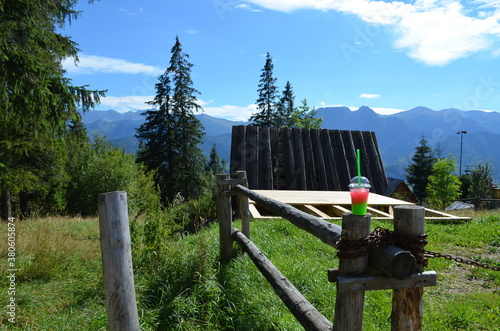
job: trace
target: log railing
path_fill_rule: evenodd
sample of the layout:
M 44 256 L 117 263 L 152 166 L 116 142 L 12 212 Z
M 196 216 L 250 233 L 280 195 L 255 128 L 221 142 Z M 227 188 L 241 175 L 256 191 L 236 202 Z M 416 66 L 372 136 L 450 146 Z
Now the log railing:
M 248 189 L 245 171 L 238 171 L 232 179 L 228 174 L 217 175 L 218 193 L 218 212 L 220 235 L 220 258 L 222 263 L 229 263 L 232 255 L 233 240 L 238 242 L 264 276 L 287 307 L 306 330 L 362 330 L 362 322 L 365 290 L 393 289 L 393 298 L 391 318 L 392 330 L 422 330 L 422 301 L 423 287 L 435 286 L 437 277 L 434 271 L 423 272 L 423 268 L 415 263 L 415 257 L 409 252 L 397 247 L 382 244 L 368 255 L 351 258 L 340 257 L 338 269 L 328 270 L 328 279 L 337 284 L 337 295 L 334 320 L 333 324 L 318 311 L 309 302 L 264 255 L 250 240 L 250 220 L 248 204 L 249 199 L 282 217 L 298 227 L 308 232 L 334 248 L 338 248 L 339 238 L 343 242 L 363 239 L 370 233 L 371 215 L 361 216 L 345 213 L 342 218 L 342 227 L 301 211 L 291 206 L 269 198 Z M 420 235 L 424 234 L 425 211 L 423 207 L 409 205 L 395 207 L 394 232 L 403 235 Z M 232 209 L 231 196 L 237 196 L 238 215 L 242 222 L 242 232 L 232 227 Z

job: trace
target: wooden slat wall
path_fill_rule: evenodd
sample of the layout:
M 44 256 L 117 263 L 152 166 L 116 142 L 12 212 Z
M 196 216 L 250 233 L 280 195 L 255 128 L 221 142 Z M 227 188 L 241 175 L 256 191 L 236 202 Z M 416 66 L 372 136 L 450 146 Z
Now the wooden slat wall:
M 316 129 L 280 128 L 270 128 L 254 126 L 233 126 L 230 168 L 231 174 L 240 169 L 246 171 L 250 189 L 271 189 L 333 191 L 348 190 L 348 185 L 351 178 L 357 175 L 356 149 L 360 149 L 362 175 L 368 178 L 372 185 L 372 192 L 384 195 L 388 194 L 388 183 L 374 132 Z

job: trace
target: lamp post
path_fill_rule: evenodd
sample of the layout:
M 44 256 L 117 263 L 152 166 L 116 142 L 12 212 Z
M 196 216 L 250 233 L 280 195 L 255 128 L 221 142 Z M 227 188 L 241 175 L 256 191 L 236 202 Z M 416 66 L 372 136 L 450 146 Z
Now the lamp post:
M 459 172 L 459 176 L 461 176 L 462 162 L 462 158 L 463 140 L 463 135 L 468 133 L 469 132 L 463 130 L 456 133 L 459 134 L 460 134 L 461 138 L 460 151 L 460 159 Z

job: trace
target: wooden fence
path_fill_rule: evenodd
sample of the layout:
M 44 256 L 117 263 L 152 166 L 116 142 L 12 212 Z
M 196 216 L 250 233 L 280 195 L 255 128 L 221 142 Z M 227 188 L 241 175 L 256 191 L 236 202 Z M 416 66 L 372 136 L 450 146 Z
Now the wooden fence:
M 422 304 L 423 287 L 436 285 L 437 277 L 435 271 L 424 272 L 422 266 L 415 264 L 415 258 L 411 253 L 400 248 L 387 245 L 381 245 L 368 255 L 351 258 L 340 256 L 338 269 L 328 270 L 328 279 L 336 283 L 337 287 L 335 314 L 333 324 L 315 308 L 310 303 L 262 253 L 250 240 L 250 215 L 248 209 L 248 198 L 288 220 L 293 224 L 315 236 L 332 247 L 339 248 L 339 239 L 343 242 L 350 242 L 364 239 L 370 233 L 371 215 L 361 216 L 345 213 L 342 219 L 342 227 L 301 211 L 293 207 L 261 195 L 249 189 L 245 171 L 238 171 L 233 179 L 227 174 L 217 176 L 218 192 L 218 215 L 220 231 L 220 257 L 223 264 L 230 261 L 234 241 L 239 243 L 271 285 L 282 301 L 306 330 L 362 330 L 364 295 L 366 290 L 393 289 L 391 324 L 392 330 L 421 330 L 423 309 Z M 394 233 L 411 237 L 424 234 L 425 210 L 422 206 L 395 206 L 394 225 Z M 232 196 L 236 196 L 238 201 L 238 210 L 242 223 L 242 232 L 232 227 Z M 379 271 L 374 274 L 367 274 L 368 267 Z M 367 247 L 358 247 L 358 251 L 350 252 L 355 255 Z
M 275 189 L 321 191 L 338 191 L 347 190 L 350 179 L 357 175 L 356 149 L 360 149 L 362 174 L 369 179 L 372 185 L 371 191 L 383 195 L 388 195 L 388 183 L 380 154 L 375 132 L 317 129 L 283 128 L 275 128 L 252 126 L 233 126 L 231 149 L 230 172 L 234 173 L 239 170 L 246 170 L 249 188 L 269 190 Z

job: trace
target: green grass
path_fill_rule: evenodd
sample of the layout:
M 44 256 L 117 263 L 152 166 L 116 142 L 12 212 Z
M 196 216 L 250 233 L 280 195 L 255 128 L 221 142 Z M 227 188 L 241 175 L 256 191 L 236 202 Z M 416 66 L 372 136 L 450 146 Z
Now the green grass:
M 302 330 L 300 326 L 247 256 L 235 245 L 234 259 L 222 267 L 218 262 L 218 228 L 216 224 L 195 234 L 164 241 L 148 251 L 140 239 L 134 248 L 135 277 L 141 330 Z M 17 226 L 16 297 L 19 303 L 15 325 L 9 322 L 4 309 L 9 300 L 7 274 L 7 248 L 3 243 L 0 247 L 0 304 L 3 310 L 0 317 L 0 328 L 27 330 L 78 330 L 84 328 L 90 330 L 107 330 L 107 320 L 104 299 L 99 244 L 98 223 L 96 219 L 77 219 L 49 218 L 35 221 L 17 222 Z M 431 259 L 427 270 L 435 270 L 438 274 L 438 286 L 424 289 L 424 330 L 500 330 L 500 272 L 481 269 L 441 259 Z M 251 238 L 264 253 L 322 314 L 333 322 L 335 300 L 335 285 L 327 281 L 326 269 L 339 266 L 335 250 L 283 220 L 261 221 L 251 222 Z M 469 222 L 428 223 L 425 228 L 429 235 L 428 249 L 494 264 L 500 265 L 500 213 L 479 213 Z M 364 330 L 390 330 L 391 291 L 371 291 L 366 293 Z M 380 226 L 392 229 L 392 223 L 374 220 L 372 227 Z M 2 223 L 4 229 L 0 233 L 0 242 L 7 243 L 6 223 Z

